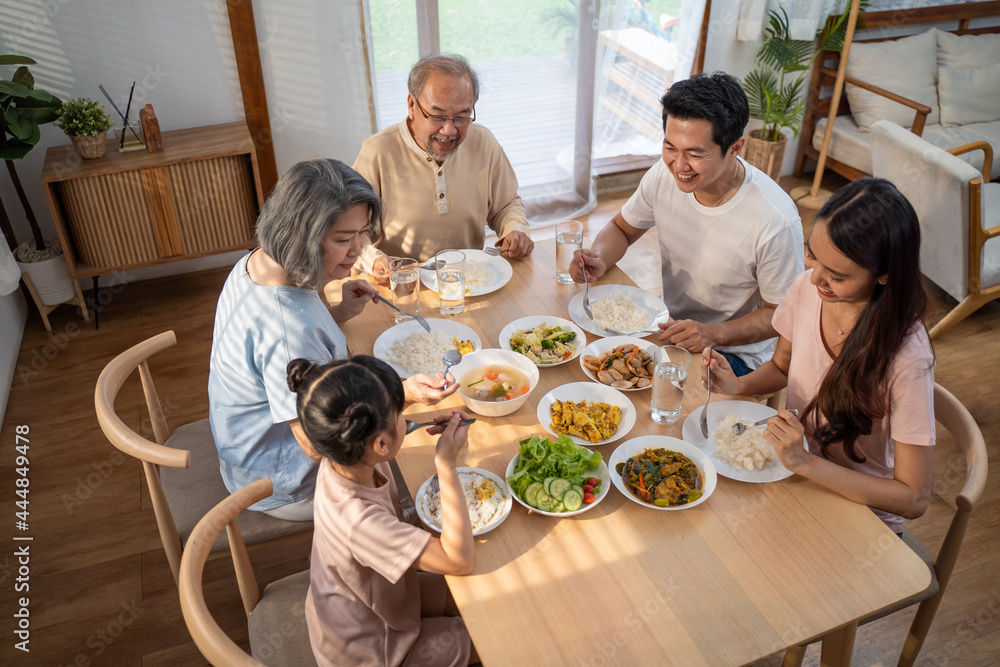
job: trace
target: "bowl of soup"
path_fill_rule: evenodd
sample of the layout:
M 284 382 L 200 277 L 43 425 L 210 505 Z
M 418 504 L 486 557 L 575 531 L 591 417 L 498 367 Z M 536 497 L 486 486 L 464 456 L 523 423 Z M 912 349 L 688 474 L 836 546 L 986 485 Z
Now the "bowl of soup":
M 491 417 L 508 415 L 519 409 L 527 400 L 528 396 L 539 383 L 539 369 L 530 359 L 513 351 L 497 349 L 482 349 L 466 354 L 460 363 L 450 370 L 459 383 L 458 394 L 469 410 L 480 415 Z

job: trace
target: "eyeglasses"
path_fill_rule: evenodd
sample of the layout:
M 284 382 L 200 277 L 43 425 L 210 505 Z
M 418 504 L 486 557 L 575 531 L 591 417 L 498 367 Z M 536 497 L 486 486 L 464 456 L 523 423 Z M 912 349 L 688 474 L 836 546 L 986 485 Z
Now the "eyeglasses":
M 453 117 L 438 115 L 433 115 L 425 111 L 418 100 L 414 98 L 417 105 L 424 118 L 430 121 L 434 126 L 443 126 L 450 120 L 456 128 L 462 128 L 467 126 L 474 121 L 476 116 L 474 107 L 471 116 L 459 116 Z

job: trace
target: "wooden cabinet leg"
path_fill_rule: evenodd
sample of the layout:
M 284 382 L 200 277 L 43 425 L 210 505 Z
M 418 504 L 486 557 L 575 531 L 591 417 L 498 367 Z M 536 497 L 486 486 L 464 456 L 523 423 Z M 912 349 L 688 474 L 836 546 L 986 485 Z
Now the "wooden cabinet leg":
M 41 301 L 30 278 L 27 273 L 22 273 L 22 278 L 41 316 L 46 331 L 51 332 L 52 328 L 47 316 L 48 312 L 50 312 L 52 308 L 44 305 Z

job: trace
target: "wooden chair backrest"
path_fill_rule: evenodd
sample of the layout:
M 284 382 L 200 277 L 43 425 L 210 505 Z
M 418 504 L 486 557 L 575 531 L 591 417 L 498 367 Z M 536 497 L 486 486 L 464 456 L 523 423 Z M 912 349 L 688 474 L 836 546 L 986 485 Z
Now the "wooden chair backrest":
M 143 466 L 161 539 L 176 583 L 181 559 L 181 544 L 179 535 L 159 478 L 158 466 L 163 465 L 176 468 L 189 468 L 191 454 L 186 450 L 164 447 L 169 432 L 160 402 L 146 362 L 151 356 L 177 343 L 174 331 L 167 331 L 135 345 L 110 361 L 99 376 L 95 391 L 95 407 L 98 421 L 106 437 L 120 451 L 141 461 Z M 139 372 L 156 442 L 143 437 L 125 423 L 115 412 L 115 399 L 126 380 L 137 367 Z
M 206 560 L 223 527 L 227 532 L 238 583 L 245 610 L 248 616 L 260 599 L 259 588 L 241 535 L 235 518 L 249 506 L 273 494 L 270 478 L 263 478 L 232 494 L 212 509 L 196 526 L 192 532 L 183 555 L 180 568 L 179 593 L 182 612 L 190 634 L 201 652 L 214 665 L 222 666 L 239 665 L 257 666 L 261 664 L 239 647 L 220 627 L 207 607 L 202 588 L 202 576 Z
M 948 576 L 953 566 L 971 513 L 975 508 L 985 489 L 988 469 L 987 451 L 983 435 L 976 421 L 962 403 L 952 394 L 935 382 L 934 389 L 934 400 L 935 418 L 951 434 L 962 451 L 965 459 L 965 481 L 955 499 L 957 509 L 947 535 L 936 559 L 939 581 L 941 580 L 942 568 L 946 568 Z M 942 589 L 947 580 L 941 582 Z

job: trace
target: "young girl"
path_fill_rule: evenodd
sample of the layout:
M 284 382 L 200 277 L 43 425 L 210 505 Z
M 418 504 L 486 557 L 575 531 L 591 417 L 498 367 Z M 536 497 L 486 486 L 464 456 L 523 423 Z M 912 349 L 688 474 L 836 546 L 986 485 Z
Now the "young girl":
M 441 574 L 467 574 L 474 568 L 476 557 L 469 514 L 456 469 L 456 458 L 466 444 L 467 428 L 458 424 L 467 415 L 455 410 L 449 420 L 443 417 L 428 432 L 439 435 L 435 455 L 442 505 L 441 539 L 402 521 L 398 495 L 387 463 L 398 453 L 406 431 L 403 384 L 389 365 L 370 356 L 356 356 L 319 366 L 300 358 L 288 364 L 288 386 L 297 393 L 298 418 L 314 449 L 322 455 L 314 499 L 315 525 L 306 613 L 313 652 L 319 665 L 468 665 L 474 658 L 471 641 Z
M 921 317 L 926 300 L 919 276 L 919 224 L 910 204 L 889 181 L 868 177 L 841 188 L 819 212 L 805 252 L 807 271 L 794 281 L 772 320 L 780 337 L 772 360 L 747 376 L 736 378 L 720 354 L 706 350 L 702 360 L 712 368 L 712 392 L 743 395 L 773 392 L 787 386 L 787 407 L 800 410 L 802 422 L 785 409 L 769 422 L 764 434 L 785 467 L 854 501 L 867 504 L 897 535 L 902 533 L 905 518 L 915 518 L 926 512 L 931 488 L 935 422 L 933 412 L 933 354 Z M 809 451 L 802 447 L 803 433 L 808 436 Z

